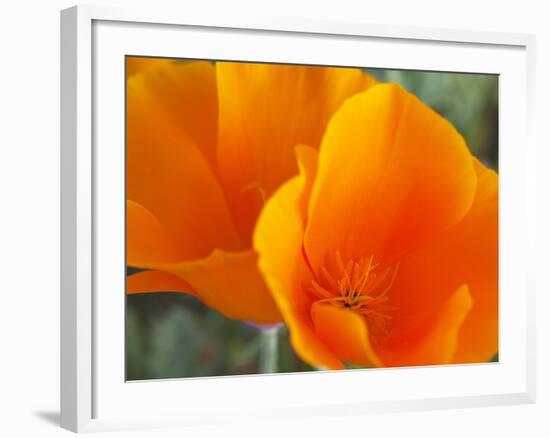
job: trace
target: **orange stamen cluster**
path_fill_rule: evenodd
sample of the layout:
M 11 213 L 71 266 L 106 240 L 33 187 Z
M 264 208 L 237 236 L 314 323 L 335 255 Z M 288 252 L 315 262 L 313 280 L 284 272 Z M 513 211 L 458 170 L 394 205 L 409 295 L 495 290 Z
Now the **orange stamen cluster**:
M 398 265 L 381 268 L 379 264 L 374 263 L 374 256 L 357 261 L 351 260 L 345 265 L 339 252 L 336 252 L 336 275 L 332 274 L 324 265 L 321 268 L 318 282 L 315 278 L 311 284 L 311 290 L 318 299 L 317 303 L 325 302 L 340 307 L 344 307 L 365 316 L 371 316 L 381 320 L 388 320 L 392 317 L 386 313 L 393 309 L 393 307 L 386 304 L 389 298 L 388 294 L 395 280 Z

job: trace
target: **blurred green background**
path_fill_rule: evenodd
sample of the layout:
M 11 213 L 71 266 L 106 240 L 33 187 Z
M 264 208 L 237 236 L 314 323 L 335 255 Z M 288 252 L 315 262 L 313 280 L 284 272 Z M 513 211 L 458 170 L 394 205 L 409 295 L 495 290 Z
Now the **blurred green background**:
M 230 320 L 191 297 L 176 292 L 127 295 L 126 324 L 126 354 L 127 380 L 134 380 L 249 374 L 258 373 L 260 355 L 260 331 L 255 327 L 239 321 Z M 490 75 L 368 69 L 366 70 L 380 81 L 399 83 L 451 122 L 464 137 L 473 154 L 490 167 L 498 170 L 498 76 Z M 290 346 L 287 329 L 283 326 L 278 331 L 278 372 L 299 372 L 313 369 L 298 358 Z M 129 267 L 129 273 L 137 272 Z

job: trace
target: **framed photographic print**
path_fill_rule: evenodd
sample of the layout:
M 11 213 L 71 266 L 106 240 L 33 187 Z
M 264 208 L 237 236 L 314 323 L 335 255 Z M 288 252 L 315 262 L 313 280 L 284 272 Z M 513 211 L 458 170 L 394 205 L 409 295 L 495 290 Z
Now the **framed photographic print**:
M 217 423 L 255 417 L 363 414 L 372 412 L 534 402 L 534 318 L 531 249 L 534 244 L 534 147 L 531 136 L 534 41 L 533 36 L 368 25 L 206 17 L 76 6 L 62 13 L 62 427 L 80 431 Z

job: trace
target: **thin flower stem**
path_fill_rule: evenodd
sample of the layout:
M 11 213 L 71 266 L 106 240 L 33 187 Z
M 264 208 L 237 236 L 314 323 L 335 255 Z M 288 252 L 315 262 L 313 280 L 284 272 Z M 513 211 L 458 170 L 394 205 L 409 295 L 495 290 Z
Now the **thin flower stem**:
M 259 341 L 260 343 L 259 373 L 276 373 L 278 370 L 278 338 L 279 326 L 265 329 L 260 329 Z

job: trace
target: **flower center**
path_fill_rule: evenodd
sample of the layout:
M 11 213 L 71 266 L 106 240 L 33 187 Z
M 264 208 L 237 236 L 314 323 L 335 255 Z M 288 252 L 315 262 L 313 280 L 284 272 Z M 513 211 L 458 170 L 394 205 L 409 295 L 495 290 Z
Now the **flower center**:
M 389 313 L 396 308 L 387 304 L 389 298 L 388 294 L 395 280 L 398 269 L 398 265 L 382 267 L 374 261 L 374 256 L 357 260 L 350 260 L 345 265 L 339 252 L 336 252 L 333 269 L 322 266 L 318 278 L 311 281 L 310 291 L 318 298 L 317 303 L 325 302 L 340 307 L 347 308 L 357 313 L 380 322 L 391 320 Z

